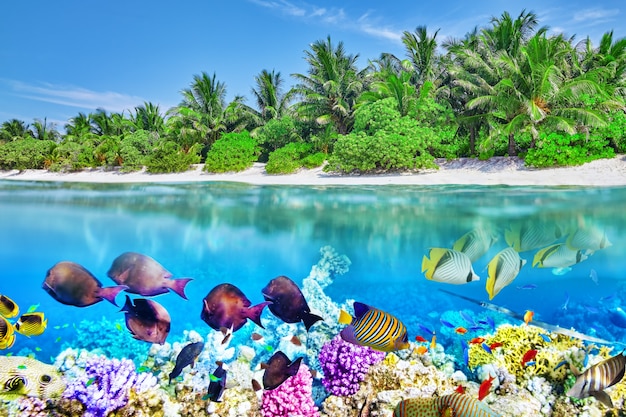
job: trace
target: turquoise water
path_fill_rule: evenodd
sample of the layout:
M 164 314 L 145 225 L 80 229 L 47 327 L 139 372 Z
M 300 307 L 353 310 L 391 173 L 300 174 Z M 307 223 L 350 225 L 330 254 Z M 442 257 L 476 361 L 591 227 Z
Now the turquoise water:
M 0 181 L 0 292 L 16 301 L 24 311 L 33 304 L 48 317 L 48 328 L 42 336 L 27 338 L 19 334 L 10 353 L 34 353 L 43 359 L 57 355 L 63 346 L 79 347 L 89 341 L 80 335 L 82 320 L 123 322 L 123 313 L 106 301 L 84 308 L 61 305 L 41 289 L 47 270 L 62 259 L 77 262 L 93 273 L 106 286 L 115 284 L 105 275 L 115 257 L 130 250 L 151 256 L 177 277 L 194 277 L 187 289 L 188 301 L 170 293 L 155 298 L 169 310 L 173 320 L 168 342 L 181 340 L 184 330 L 195 329 L 205 335 L 210 329 L 200 318 L 203 297 L 216 285 L 227 281 L 239 287 L 254 304 L 263 301 L 260 290 L 275 276 L 286 275 L 300 284 L 320 257 L 320 248 L 328 245 L 351 260 L 350 270 L 325 289 L 338 304 L 351 298 L 393 313 L 407 324 L 411 340 L 423 331 L 419 324 L 439 332 L 438 342 L 445 346 L 456 344 L 459 337 L 440 323 L 441 315 L 461 326 L 460 309 L 475 317 L 485 312 L 480 307 L 438 291 L 443 289 L 483 301 L 489 301 L 485 288 L 488 261 L 507 245 L 502 231 L 514 224 L 535 225 L 547 230 L 557 227 L 570 232 L 578 228 L 600 230 L 613 243 L 568 269 L 532 268 L 534 250 L 520 253 L 527 261 L 517 278 L 490 302 L 518 312 L 534 310 L 536 319 L 612 341 L 626 342 L 626 330 L 609 321 L 610 313 L 623 303 L 626 253 L 626 188 L 415 186 L 253 186 L 230 183 L 206 183 L 107 185 Z M 472 229 L 493 230 L 498 239 L 486 254 L 472 264 L 481 279 L 460 286 L 428 281 L 421 271 L 422 258 L 431 247 L 451 247 L 458 238 Z M 124 328 L 113 338 L 129 338 Z M 117 297 L 118 306 L 124 303 L 123 293 Z

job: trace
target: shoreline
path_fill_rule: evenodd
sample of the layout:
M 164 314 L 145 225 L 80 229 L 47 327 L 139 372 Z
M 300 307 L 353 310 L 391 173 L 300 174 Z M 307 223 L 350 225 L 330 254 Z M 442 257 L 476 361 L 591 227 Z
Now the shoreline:
M 324 172 L 322 168 L 303 169 L 296 173 L 283 175 L 270 175 L 265 172 L 263 163 L 255 163 L 252 168 L 242 172 L 219 174 L 202 172 L 203 164 L 197 165 L 191 170 L 182 173 L 164 174 L 150 174 L 143 171 L 124 173 L 112 170 L 94 169 L 68 173 L 50 172 L 46 170 L 0 171 L 0 180 L 23 181 L 73 182 L 96 183 L 176 183 L 199 182 L 234 182 L 255 185 L 496 185 L 529 186 L 535 185 L 548 186 L 626 186 L 626 155 L 619 155 L 611 159 L 602 159 L 590 162 L 580 166 L 538 169 L 525 167 L 523 161 L 514 157 L 494 157 L 486 161 L 470 158 L 464 158 L 448 161 L 444 159 L 435 161 L 441 168 L 408 173 L 394 173 L 359 175 L 344 175 Z

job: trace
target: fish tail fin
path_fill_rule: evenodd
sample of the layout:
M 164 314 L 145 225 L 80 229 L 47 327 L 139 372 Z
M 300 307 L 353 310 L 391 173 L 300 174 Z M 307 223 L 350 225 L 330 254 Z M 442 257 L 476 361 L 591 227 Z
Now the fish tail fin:
M 324 319 L 320 316 L 316 315 L 309 312 L 305 314 L 302 318 L 302 320 L 304 324 L 307 331 L 308 332 L 310 328 L 311 327 L 317 322 Z
M 128 289 L 129 287 L 125 285 L 116 285 L 118 286 L 105 287 L 101 288 L 98 294 L 98 296 L 108 301 L 117 307 L 115 299 L 118 294 L 122 291 Z
M 259 327 L 264 328 L 264 326 L 262 325 L 260 317 L 265 306 L 266 306 L 272 303 L 268 301 L 261 303 L 251 307 L 248 309 L 248 313 L 247 317 L 259 326 Z
M 303 357 L 299 357 L 291 363 L 288 367 L 287 370 L 287 374 L 291 376 L 293 376 L 297 374 L 299 370 Z
M 351 315 L 345 311 L 344 310 L 340 310 L 340 314 L 338 320 L 339 323 L 342 324 L 351 324 L 351 323 L 353 319 Z
M 172 279 L 168 281 L 170 283 L 169 288 L 177 294 L 184 299 L 188 299 L 184 292 L 184 290 L 186 286 L 192 279 L 193 278 L 179 278 L 177 279 Z

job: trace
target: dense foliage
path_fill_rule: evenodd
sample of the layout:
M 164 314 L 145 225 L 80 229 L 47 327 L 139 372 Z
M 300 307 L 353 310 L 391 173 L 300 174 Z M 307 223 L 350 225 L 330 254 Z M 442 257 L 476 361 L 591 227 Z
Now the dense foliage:
M 615 39 L 612 30 L 605 33 L 597 46 L 588 38 L 576 43 L 573 38 L 549 34 L 532 12 L 523 11 L 516 17 L 505 12 L 460 39 L 438 40 L 439 29 L 430 33 L 425 26 L 403 32 L 401 39 L 405 50 L 405 59 L 384 52 L 365 67 L 358 66 L 359 55 L 349 53 L 342 42 L 333 42 L 330 37 L 313 42 L 303 56 L 309 68 L 303 74 L 292 74 L 294 88 L 285 89 L 286 80 L 279 71 L 263 69 L 254 80 L 252 107 L 239 95 L 227 103 L 227 85 L 206 71 L 194 76 L 188 87 L 183 89 L 180 104 L 164 112 L 156 105 L 145 101 L 127 114 L 97 109 L 91 114 L 80 113 L 66 122 L 64 135 L 45 119 L 35 119 L 31 125 L 15 118 L 0 124 L 0 169 L 42 168 L 67 171 L 94 168 L 130 171 L 145 168 L 150 172 L 180 172 L 201 161 L 209 172 L 241 171 L 256 161 L 267 161 L 267 172 L 286 173 L 328 161 L 326 169 L 347 172 L 411 170 L 433 167 L 435 158 L 521 156 L 529 166 L 541 167 L 577 164 L 626 152 L 626 38 Z
M 213 145 L 207 154 L 205 162 L 205 171 L 217 173 L 242 171 L 251 167 L 258 157 L 260 150 L 256 140 L 250 136 L 249 132 L 245 131 L 240 133 L 231 133 L 225 134 L 218 140 Z

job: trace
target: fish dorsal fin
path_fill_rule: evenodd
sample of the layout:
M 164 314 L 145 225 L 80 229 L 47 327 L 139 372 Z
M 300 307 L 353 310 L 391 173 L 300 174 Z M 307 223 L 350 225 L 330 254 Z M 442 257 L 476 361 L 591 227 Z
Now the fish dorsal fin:
M 609 395 L 604 391 L 595 391 L 589 393 L 597 400 L 606 406 L 611 409 L 614 407 L 611 399 Z
M 355 301 L 353 304 L 354 309 L 356 318 L 359 319 L 365 315 L 370 309 L 371 311 L 371 307 L 363 303 L 357 302 Z
M 340 314 L 338 320 L 339 323 L 342 324 L 347 324 L 347 325 L 351 324 L 353 319 L 351 315 L 345 311 L 344 310 L 340 310 Z

